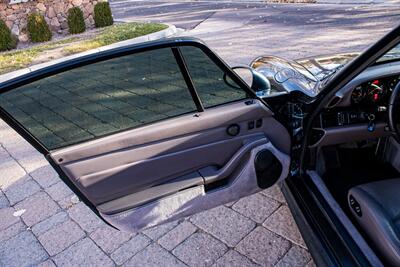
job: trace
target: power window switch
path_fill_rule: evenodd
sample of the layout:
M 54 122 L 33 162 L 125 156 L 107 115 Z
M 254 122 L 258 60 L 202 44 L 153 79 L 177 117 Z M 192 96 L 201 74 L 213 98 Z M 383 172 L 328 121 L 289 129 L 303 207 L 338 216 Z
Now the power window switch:
M 256 128 L 260 128 L 262 126 L 263 120 L 262 119 L 258 119 L 256 122 Z
M 248 130 L 250 130 L 254 129 L 255 125 L 255 122 L 254 121 L 250 121 L 249 123 L 248 121 Z

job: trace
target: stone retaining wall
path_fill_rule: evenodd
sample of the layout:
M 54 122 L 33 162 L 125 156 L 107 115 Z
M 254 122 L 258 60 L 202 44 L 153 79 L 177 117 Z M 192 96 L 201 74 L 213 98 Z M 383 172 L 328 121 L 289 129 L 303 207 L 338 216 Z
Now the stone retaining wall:
M 88 29 L 94 26 L 93 14 L 94 6 L 98 1 L 96 0 L 24 0 L 0 0 L 0 19 L 4 20 L 13 33 L 18 37 L 20 41 L 24 42 L 28 41 L 28 36 L 26 30 L 28 13 L 29 14 L 33 12 L 38 12 L 45 16 L 45 18 L 52 31 L 61 33 L 68 29 L 67 18 L 68 10 L 73 7 L 77 6 L 81 8 L 84 14 L 85 22 Z

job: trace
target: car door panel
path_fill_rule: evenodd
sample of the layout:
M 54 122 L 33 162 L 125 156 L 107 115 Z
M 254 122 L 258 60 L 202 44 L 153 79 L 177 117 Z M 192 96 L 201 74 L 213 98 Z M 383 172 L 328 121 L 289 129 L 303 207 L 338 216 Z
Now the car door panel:
M 291 136 L 262 100 L 258 98 L 236 74 L 202 43 L 197 40 L 173 39 L 106 51 L 51 66 L 0 85 L 0 110 L 3 118 L 8 122 L 32 144 L 42 152 L 67 184 L 99 216 L 117 228 L 134 231 L 181 218 L 238 199 L 266 188 L 289 174 Z
M 274 147 L 270 141 L 266 144 L 259 146 L 252 150 L 245 164 L 236 170 L 228 184 L 220 188 L 208 191 L 204 185 L 198 185 L 165 197 L 153 201 L 136 208 L 130 209 L 113 214 L 107 214 L 100 212 L 106 221 L 120 229 L 131 232 L 136 232 L 142 229 L 169 222 L 215 207 L 224 203 L 227 203 L 263 190 L 258 185 L 253 162 L 258 152 L 268 148 L 279 160 L 284 168 L 279 178 L 281 180 L 287 177 L 289 168 L 290 160 L 289 156 L 281 152 Z
M 86 144 L 60 150 L 50 154 L 59 165 L 68 176 L 95 205 L 110 201 L 131 193 L 139 192 L 153 186 L 210 166 L 216 166 L 221 168 L 248 142 L 265 138 L 266 134 L 272 136 L 274 132 L 279 131 L 272 122 L 271 112 L 256 99 L 250 104 L 245 101 L 230 104 L 203 112 L 200 117 L 191 115 L 166 121 L 147 127 L 148 131 L 140 129 L 132 130 L 130 134 L 124 133 L 117 141 L 107 137 L 103 140 L 96 140 L 92 145 Z M 225 130 L 233 123 L 239 124 L 241 130 L 236 137 L 229 137 Z M 262 118 L 264 122 L 260 128 L 248 129 L 247 124 Z M 140 144 L 142 137 L 147 139 L 148 143 Z M 77 159 L 81 154 L 82 160 Z M 110 152 L 106 152 L 105 148 L 108 148 Z M 194 132 L 189 134 L 192 128 Z M 282 132 L 279 138 L 283 138 Z

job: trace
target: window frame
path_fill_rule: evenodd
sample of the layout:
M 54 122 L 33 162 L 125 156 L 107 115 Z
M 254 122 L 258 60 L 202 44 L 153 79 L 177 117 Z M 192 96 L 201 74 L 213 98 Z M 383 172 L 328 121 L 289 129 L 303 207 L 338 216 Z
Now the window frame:
M 189 46 L 201 49 L 203 53 L 207 56 L 247 94 L 249 98 L 255 98 L 259 99 L 246 83 L 217 55 L 200 40 L 195 38 L 172 38 L 159 41 L 154 41 L 131 45 L 102 51 L 67 60 L 59 63 L 53 64 L 48 66 L 0 83 L 0 95 L 36 81 L 56 75 L 70 70 L 120 57 L 131 55 L 164 48 L 170 48 L 184 79 L 198 112 L 203 112 L 205 110 L 191 77 L 183 56 L 179 48 L 185 46 Z M 138 128 L 164 120 L 162 119 L 106 134 L 87 140 L 64 146 L 58 147 L 54 149 L 49 149 L 16 119 L 4 109 L 0 106 L 0 117 L 41 153 L 46 156 L 52 151 L 91 141 L 108 136 L 133 129 Z M 173 117 L 185 115 L 193 112 L 178 115 Z

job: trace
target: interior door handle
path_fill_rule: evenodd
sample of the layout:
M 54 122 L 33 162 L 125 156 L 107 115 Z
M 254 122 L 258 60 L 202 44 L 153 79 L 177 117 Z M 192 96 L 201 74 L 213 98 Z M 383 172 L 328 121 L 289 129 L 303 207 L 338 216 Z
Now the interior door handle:
M 267 143 L 269 141 L 264 137 L 253 141 L 249 142 L 243 145 L 222 168 L 218 168 L 214 166 L 211 166 L 203 168 L 198 171 L 204 179 L 204 184 L 208 184 L 224 179 L 228 177 L 232 174 L 235 169 L 235 167 L 239 165 L 243 157 L 254 148 L 263 144 Z

